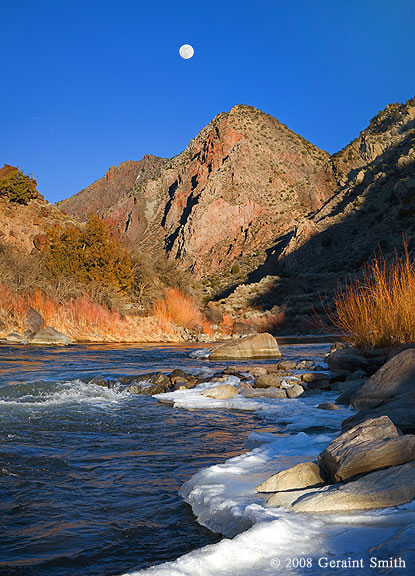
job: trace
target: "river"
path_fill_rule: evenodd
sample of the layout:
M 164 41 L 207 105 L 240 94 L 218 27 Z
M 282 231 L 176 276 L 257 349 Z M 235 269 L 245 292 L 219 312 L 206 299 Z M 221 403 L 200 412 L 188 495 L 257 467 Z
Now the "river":
M 317 399 L 230 403 L 223 405 L 198 403 L 199 394 L 189 390 L 176 395 L 176 408 L 162 404 L 153 398 L 127 393 L 116 381 L 121 376 L 180 368 L 184 371 L 209 375 L 233 362 L 212 363 L 203 358 L 192 358 L 193 346 L 84 345 L 65 348 L 42 348 L 0 345 L 0 512 L 0 574 L 50 576 L 92 575 L 107 576 L 136 572 L 155 565 L 152 573 L 178 574 L 275 574 L 275 557 L 280 554 L 283 564 L 298 544 L 297 538 L 302 534 L 301 551 L 315 557 L 317 537 L 321 540 L 325 530 L 316 521 L 308 523 L 309 535 L 304 535 L 304 523 L 293 524 L 287 516 L 267 512 L 264 498 L 253 496 L 253 486 L 275 469 L 276 458 L 280 469 L 316 455 L 338 431 L 348 408 L 332 413 L 317 410 Z M 257 542 L 255 530 L 265 530 L 259 541 L 268 542 L 267 532 L 280 526 L 286 527 L 279 546 L 267 546 L 247 569 L 229 562 L 229 547 L 238 547 L 238 540 L 250 534 L 251 542 Z M 330 523 L 322 548 L 322 554 L 331 538 L 345 555 L 357 544 L 363 531 L 367 542 L 367 519 L 351 523 L 348 518 L 347 525 L 356 525 L 347 541 L 339 536 L 339 528 Z M 408 538 L 406 519 L 414 512 L 410 507 L 401 515 L 376 516 L 384 543 L 396 536 L 396 524 L 405 534 L 400 540 L 403 555 Z M 329 347 L 321 344 L 281 346 L 285 358 L 313 358 L 320 360 Z M 221 556 L 224 570 L 210 571 L 207 559 L 211 553 Z M 110 379 L 110 389 L 87 383 L 95 374 Z M 325 569 L 303 570 L 293 567 L 295 573 L 325 573 Z M 197 572 L 188 569 L 187 563 L 198 563 Z M 375 528 L 370 533 L 377 542 L 379 535 Z M 333 399 L 329 392 L 323 398 Z

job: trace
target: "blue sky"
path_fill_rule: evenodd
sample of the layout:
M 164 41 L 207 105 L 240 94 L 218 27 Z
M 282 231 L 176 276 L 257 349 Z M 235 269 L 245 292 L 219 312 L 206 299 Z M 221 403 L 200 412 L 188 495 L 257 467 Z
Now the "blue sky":
M 138 159 L 147 153 L 169 157 L 181 152 L 191 138 L 217 114 L 237 104 L 249 104 L 271 114 L 313 143 L 330 152 L 339 150 L 366 127 L 371 117 L 391 102 L 404 101 L 415 95 L 414 32 L 415 0 L 211 0 L 204 2 L 196 0 L 1 0 L 2 30 L 0 37 L 0 162 L 19 166 L 37 178 L 39 190 L 51 203 L 72 195 L 103 175 L 108 168 L 125 160 Z M 184 42 L 194 45 L 196 55 L 190 60 L 180 59 L 178 49 Z

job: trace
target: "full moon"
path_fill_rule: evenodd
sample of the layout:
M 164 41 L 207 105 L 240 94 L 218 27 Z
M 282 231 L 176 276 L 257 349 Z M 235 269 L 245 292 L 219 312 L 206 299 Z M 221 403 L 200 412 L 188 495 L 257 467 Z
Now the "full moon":
M 194 54 L 194 50 L 192 46 L 188 44 L 185 44 L 180 47 L 179 52 L 180 56 L 184 59 L 191 59 Z

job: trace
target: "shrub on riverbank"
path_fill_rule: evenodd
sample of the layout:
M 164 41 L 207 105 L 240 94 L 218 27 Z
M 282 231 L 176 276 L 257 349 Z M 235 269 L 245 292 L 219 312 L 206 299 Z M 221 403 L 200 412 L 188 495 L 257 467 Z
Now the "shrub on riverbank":
M 383 256 L 375 258 L 370 265 L 363 270 L 362 279 L 354 279 L 346 283 L 345 288 L 338 290 L 334 303 L 335 312 L 329 311 L 328 315 L 336 330 L 340 332 L 346 341 L 359 348 L 382 347 L 390 348 L 415 341 L 415 266 L 409 255 L 407 245 L 404 243 L 404 251 L 402 256 L 396 255 L 393 261 L 389 263 Z
M 190 281 L 186 282 L 186 274 L 181 274 L 174 264 L 162 258 L 153 258 L 143 253 L 131 256 L 111 234 L 110 227 L 96 216 L 92 214 L 84 226 L 57 226 L 49 230 L 42 250 L 28 254 L 7 244 L 0 244 L 0 336 L 6 336 L 11 330 L 22 335 L 28 328 L 26 318 L 30 306 L 39 312 L 47 324 L 75 340 L 140 341 L 180 340 L 181 328 L 193 329 L 200 325 L 204 332 L 209 332 L 209 326 L 203 318 L 196 303 L 183 289 L 191 287 Z M 153 306 L 159 312 L 153 317 Z
M 85 225 L 81 227 L 73 225 L 62 227 L 54 227 L 47 232 L 48 239 L 43 252 L 45 266 L 50 275 L 60 281 L 69 277 L 83 286 L 95 284 L 122 294 L 126 293 L 132 288 L 134 274 L 131 259 L 128 253 L 115 238 L 112 238 L 109 226 L 96 215 L 91 214 Z

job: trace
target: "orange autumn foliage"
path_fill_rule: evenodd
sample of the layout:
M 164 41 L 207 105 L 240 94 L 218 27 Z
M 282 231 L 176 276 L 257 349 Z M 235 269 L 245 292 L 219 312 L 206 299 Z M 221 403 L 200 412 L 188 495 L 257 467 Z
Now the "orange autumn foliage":
M 203 326 L 204 320 L 200 311 L 193 299 L 185 294 L 181 290 L 174 288 L 169 288 L 163 298 L 156 301 L 154 305 L 154 314 L 163 324 L 175 324 L 184 328 L 192 329 L 198 326 Z
M 326 310 L 327 315 L 335 329 L 343 335 L 344 340 L 361 349 L 366 349 L 371 347 L 390 348 L 403 344 L 415 342 L 415 266 L 409 255 L 407 246 L 404 242 L 404 252 L 402 257 L 397 256 L 389 265 L 383 256 L 374 259 L 370 266 L 365 268 L 361 280 L 355 279 L 348 282 L 344 289 L 339 289 L 336 295 L 334 303 L 335 310 Z

